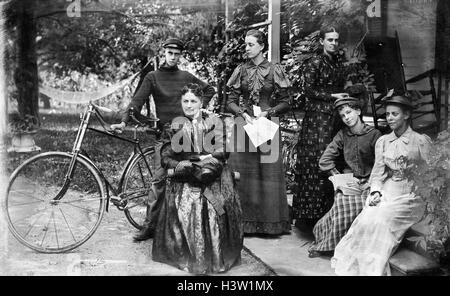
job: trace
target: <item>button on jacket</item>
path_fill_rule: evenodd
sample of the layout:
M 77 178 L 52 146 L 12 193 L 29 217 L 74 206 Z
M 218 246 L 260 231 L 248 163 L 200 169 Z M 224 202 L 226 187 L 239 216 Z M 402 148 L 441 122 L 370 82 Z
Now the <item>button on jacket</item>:
M 338 132 L 326 149 L 319 160 L 319 168 L 323 171 L 328 171 L 334 169 L 336 166 L 336 161 L 339 156 L 343 154 L 346 166 L 343 172 L 353 172 L 355 178 L 369 178 L 375 159 L 375 146 L 376 142 L 381 135 L 381 132 L 371 126 L 365 125 L 363 129 L 359 134 L 353 134 L 348 127 L 345 127 Z

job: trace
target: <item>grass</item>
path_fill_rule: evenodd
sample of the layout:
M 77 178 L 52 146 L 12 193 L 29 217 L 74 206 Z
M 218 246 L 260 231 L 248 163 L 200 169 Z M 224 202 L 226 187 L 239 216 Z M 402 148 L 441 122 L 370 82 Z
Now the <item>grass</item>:
M 105 175 L 109 181 L 116 182 L 119 180 L 124 164 L 133 150 L 133 144 L 91 131 L 87 131 L 82 146 L 89 156 Z M 72 151 L 73 145 L 77 134 L 77 130 L 80 123 L 80 118 L 79 114 L 46 114 L 41 117 L 41 126 L 34 138 L 36 145 L 41 148 L 41 152 L 52 151 L 57 151 L 68 152 Z M 7 167 L 9 172 L 11 172 L 24 161 L 36 153 L 13 153 L 9 153 Z M 144 132 L 138 132 L 137 135 L 141 142 L 141 147 L 151 146 L 154 141 L 154 137 Z M 128 138 L 133 138 L 133 131 L 128 129 L 121 135 Z M 92 119 L 92 126 L 102 130 L 101 126 Z M 109 121 L 111 123 L 118 121 Z

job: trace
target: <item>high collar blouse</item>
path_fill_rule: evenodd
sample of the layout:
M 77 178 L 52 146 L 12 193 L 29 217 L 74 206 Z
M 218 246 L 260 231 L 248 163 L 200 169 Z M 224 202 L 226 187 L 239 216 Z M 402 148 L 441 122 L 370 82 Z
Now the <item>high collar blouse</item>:
M 252 105 L 256 105 L 261 107 L 263 111 L 272 110 L 276 113 L 281 113 L 289 106 L 290 100 L 289 88 L 291 84 L 280 64 L 273 64 L 265 58 L 261 63 L 257 65 L 251 60 L 239 65 L 234 71 L 227 83 L 228 91 L 228 101 L 229 107 L 236 115 L 245 111 L 249 114 L 253 114 L 253 110 Z M 240 101 L 240 96 L 243 99 Z
M 426 135 L 419 134 L 409 127 L 402 135 L 398 136 L 393 132 L 380 138 L 377 142 L 375 148 L 375 162 L 370 179 L 371 187 L 371 192 L 377 191 L 381 192 L 383 184 L 388 178 L 392 178 L 395 181 L 400 181 L 405 177 L 401 174 L 405 168 L 415 162 L 422 161 L 428 161 L 431 139 Z

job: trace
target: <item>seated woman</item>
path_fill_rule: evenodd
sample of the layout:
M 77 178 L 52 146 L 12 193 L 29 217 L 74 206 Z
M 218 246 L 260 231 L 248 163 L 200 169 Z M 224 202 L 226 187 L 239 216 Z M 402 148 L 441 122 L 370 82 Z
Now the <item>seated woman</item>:
M 186 271 L 197 274 L 225 272 L 240 261 L 240 256 L 243 245 L 243 234 L 242 215 L 239 197 L 235 188 L 234 180 L 226 162 L 228 154 L 224 152 L 224 126 L 218 116 L 202 114 L 201 109 L 201 88 L 195 84 L 190 84 L 182 89 L 181 101 L 184 117 L 177 118 L 172 121 L 170 141 L 166 141 L 161 150 L 161 166 L 167 170 L 168 175 L 164 203 L 160 214 L 158 218 L 152 250 L 153 260 L 172 265 Z
M 367 199 L 364 209 L 354 221 L 347 233 L 336 246 L 332 263 L 335 273 L 339 275 L 390 275 L 389 258 L 395 251 L 407 230 L 422 218 L 424 209 L 424 203 L 421 198 L 412 192 L 413 184 L 407 177 L 407 172 L 413 165 L 428 160 L 430 141 L 428 136 L 419 134 L 413 131 L 409 124 L 411 116 L 412 104 L 410 98 L 406 96 L 394 96 L 386 99 L 386 118 L 392 132 L 379 138 L 375 147 L 375 163 L 370 178 L 370 194 Z
M 350 97 L 344 97 L 336 100 L 333 107 L 338 111 L 339 115 L 346 126 L 337 133 L 322 155 L 319 161 L 319 167 L 321 171 L 327 172 L 331 175 L 341 174 L 336 167 L 337 160 L 343 156 L 345 163 L 345 167 L 342 173 L 353 173 L 354 181 L 335 191 L 334 204 L 328 213 L 317 222 L 313 229 L 315 240 L 309 250 L 309 256 L 312 257 L 331 254 L 338 243 L 350 227 L 353 221 L 363 208 L 365 200 L 369 192 L 368 180 L 374 163 L 375 155 L 375 143 L 381 135 L 381 132 L 363 123 L 361 119 L 361 107 L 358 99 Z

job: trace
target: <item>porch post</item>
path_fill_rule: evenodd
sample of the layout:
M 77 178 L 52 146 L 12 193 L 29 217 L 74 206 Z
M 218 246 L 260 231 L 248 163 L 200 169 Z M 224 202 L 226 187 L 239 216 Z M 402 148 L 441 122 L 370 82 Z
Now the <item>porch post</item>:
M 269 23 L 268 32 L 268 40 L 269 46 L 268 57 L 269 61 L 275 63 L 279 63 L 280 61 L 280 14 L 281 9 L 280 0 L 268 0 L 268 5 L 269 3 L 268 10 Z

